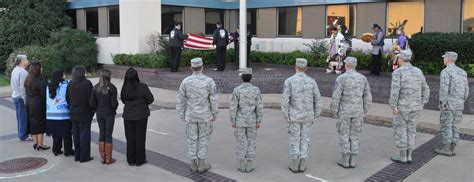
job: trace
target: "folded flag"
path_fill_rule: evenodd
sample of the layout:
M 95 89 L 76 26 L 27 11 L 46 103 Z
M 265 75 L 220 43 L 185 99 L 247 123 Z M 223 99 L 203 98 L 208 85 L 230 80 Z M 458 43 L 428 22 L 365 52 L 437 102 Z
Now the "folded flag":
M 188 38 L 185 40 L 184 41 L 184 47 L 189 49 L 200 50 L 212 50 L 216 48 L 212 45 L 213 41 L 213 38 L 211 37 L 207 37 L 201 36 L 194 34 L 188 34 Z M 229 41 L 232 41 L 232 36 L 229 36 Z

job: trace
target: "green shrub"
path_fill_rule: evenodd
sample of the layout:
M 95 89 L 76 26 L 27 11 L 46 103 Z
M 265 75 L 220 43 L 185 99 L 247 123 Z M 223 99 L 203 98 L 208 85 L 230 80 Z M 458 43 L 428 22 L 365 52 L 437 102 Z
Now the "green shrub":
M 67 2 L 63 0 L 13 0 L 0 0 L 0 7 L 6 9 L 0 13 L 0 70 L 4 72 L 5 66 L 5 61 L 13 51 L 29 45 L 47 45 L 49 41 L 49 37 L 52 32 L 57 30 L 61 27 L 70 26 L 71 22 L 69 17 L 64 13 L 66 4 Z
M 443 64 L 441 56 L 447 51 L 452 51 L 457 52 L 459 56 L 457 62 L 462 68 L 467 68 L 467 64 L 471 64 L 474 63 L 474 54 L 471 53 L 474 49 L 474 33 L 418 33 L 412 36 L 411 40 L 409 41 L 410 47 L 413 51 L 414 59 L 413 64 L 420 67 L 425 74 L 439 74 L 443 68 Z
M 86 67 L 88 71 L 93 71 L 97 65 L 97 61 L 98 47 L 95 42 L 95 38 L 89 33 L 79 30 L 68 28 L 64 28 L 59 31 L 55 32 L 51 34 L 50 43 L 54 48 L 58 50 L 62 59 L 61 61 L 65 68 L 67 72 L 71 71 L 74 66 L 78 65 L 82 65 Z
M 473 76 L 474 76 L 474 64 L 470 64 L 466 67 L 468 67 L 467 71 L 468 69 L 467 73 L 468 75 Z
M 153 68 L 166 68 L 168 67 L 168 63 L 166 57 L 162 55 L 156 54 L 135 54 L 131 55 L 125 54 L 115 54 L 113 58 L 113 62 L 116 64 L 121 65 L 138 67 Z
M 15 51 L 9 56 L 6 62 L 6 67 L 5 74 L 7 78 L 10 78 L 11 72 L 15 66 L 14 64 L 17 54 L 26 54 L 30 63 L 34 61 L 38 61 L 42 63 L 43 71 L 43 75 L 48 78 L 54 70 L 59 69 L 65 69 L 65 65 L 63 64 L 58 50 L 51 46 L 26 46 Z

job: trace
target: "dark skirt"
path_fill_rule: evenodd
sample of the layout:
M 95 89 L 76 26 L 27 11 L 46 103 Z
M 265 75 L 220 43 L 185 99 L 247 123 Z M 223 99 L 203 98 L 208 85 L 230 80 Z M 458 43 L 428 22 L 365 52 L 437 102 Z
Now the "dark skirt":
M 62 137 L 71 136 L 72 126 L 72 122 L 69 120 L 47 120 L 46 123 L 47 128 L 47 132 L 48 134 L 52 134 L 55 137 Z
M 27 105 L 28 115 L 28 124 L 29 130 L 32 135 L 38 134 L 42 134 L 46 132 L 46 124 L 45 105 L 44 107 L 39 105 L 40 104 L 32 103 L 34 104 L 29 104 Z M 42 104 L 44 103 L 39 103 Z

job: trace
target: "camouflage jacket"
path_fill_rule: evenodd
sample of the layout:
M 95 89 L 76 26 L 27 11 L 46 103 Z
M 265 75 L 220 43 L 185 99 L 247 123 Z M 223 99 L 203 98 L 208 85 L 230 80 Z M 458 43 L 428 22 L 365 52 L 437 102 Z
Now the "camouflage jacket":
M 194 74 L 184 79 L 181 84 L 177 96 L 177 110 L 179 115 L 182 120 L 189 122 L 209 122 L 215 119 L 217 115 L 218 111 L 218 95 L 215 82 L 209 77 L 201 73 L 192 73 Z
M 395 70 L 392 74 L 391 92 L 390 96 L 389 103 L 392 108 L 393 109 L 397 108 L 401 111 L 405 111 L 422 110 L 424 105 L 429 101 L 430 90 L 427 84 L 424 76 L 421 70 L 413 66 L 409 63 L 406 64 Z
M 230 102 L 230 114 L 231 122 L 238 127 L 250 127 L 254 126 L 258 123 L 261 123 L 263 112 L 263 104 L 260 89 L 250 83 L 243 83 L 234 89 Z
M 281 107 L 285 118 L 289 118 L 293 122 L 313 122 L 321 113 L 322 106 L 321 101 L 321 97 L 319 89 L 317 84 L 314 79 L 311 78 L 304 73 L 297 73 L 289 78 L 285 80 L 283 92 L 281 102 Z
M 464 109 L 464 104 L 468 97 L 469 93 L 469 88 L 467 76 L 466 72 L 462 69 L 453 64 L 448 66 L 440 73 L 440 88 L 439 93 L 440 109 L 446 110 L 446 109 L 459 111 Z
M 340 117 L 360 117 L 367 113 L 370 107 L 372 101 L 372 97 L 369 84 L 365 76 L 355 71 L 348 71 L 341 75 L 336 79 L 335 86 L 333 91 L 332 100 L 330 107 L 335 116 Z

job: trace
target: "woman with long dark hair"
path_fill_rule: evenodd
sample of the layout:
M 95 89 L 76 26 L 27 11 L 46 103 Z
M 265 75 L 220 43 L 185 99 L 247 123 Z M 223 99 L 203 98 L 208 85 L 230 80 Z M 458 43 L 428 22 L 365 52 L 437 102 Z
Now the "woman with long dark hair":
M 29 69 L 28 75 L 25 81 L 26 95 L 26 103 L 27 107 L 28 117 L 29 130 L 34 139 L 34 143 L 33 148 L 36 150 L 46 150 L 50 148 L 50 147 L 44 145 L 43 142 L 44 134 L 46 130 L 46 104 L 45 102 L 47 81 L 42 75 L 42 67 L 40 62 L 33 62 Z
M 125 132 L 127 144 L 127 161 L 130 166 L 140 166 L 146 163 L 145 147 L 146 137 L 146 133 L 148 118 L 150 115 L 149 104 L 153 103 L 154 99 L 153 95 L 146 84 L 140 82 L 137 71 L 133 68 L 129 68 L 126 73 L 123 86 L 121 92 L 121 101 L 125 104 L 123 116 Z
M 66 96 L 68 84 L 68 81 L 64 80 L 64 70 L 57 70 L 52 73 L 50 81 L 47 87 L 46 94 L 46 115 L 47 129 L 48 133 L 52 134 L 53 142 L 52 151 L 55 156 L 63 154 L 63 151 L 61 151 L 63 140 L 64 142 L 64 154 L 66 156 L 73 155 L 74 153 L 72 147 L 72 136 L 71 132 L 72 128 L 72 124 L 70 120 L 69 110 L 69 106 L 66 100 Z
M 66 98 L 69 105 L 70 112 L 70 116 L 72 123 L 72 130 L 74 142 L 75 156 L 75 161 L 79 161 L 82 163 L 87 162 L 94 159 L 90 155 L 91 129 L 91 123 L 94 113 L 93 108 L 89 106 L 89 101 L 93 86 L 91 82 L 85 77 L 86 70 L 84 66 L 80 65 L 74 67 L 72 73 L 72 79 L 69 84 Z
M 93 91 L 90 98 L 90 104 L 96 111 L 96 115 L 100 133 L 99 140 L 99 151 L 101 158 L 101 162 L 104 164 L 113 164 L 116 160 L 112 156 L 113 146 L 112 142 L 113 140 L 112 135 L 114 127 L 115 118 L 116 112 L 118 106 L 117 95 L 117 90 L 114 84 L 111 83 L 111 70 L 104 69 L 101 73 L 98 83 L 94 86 Z

